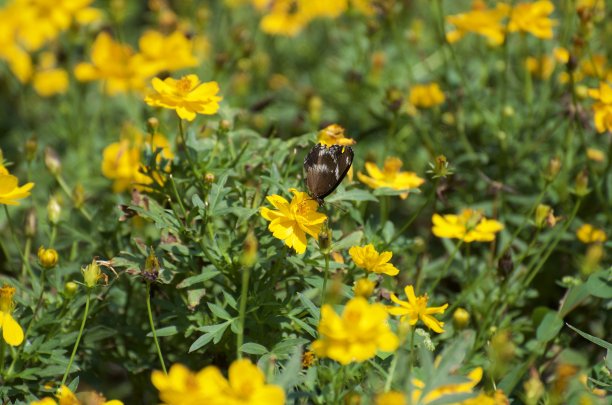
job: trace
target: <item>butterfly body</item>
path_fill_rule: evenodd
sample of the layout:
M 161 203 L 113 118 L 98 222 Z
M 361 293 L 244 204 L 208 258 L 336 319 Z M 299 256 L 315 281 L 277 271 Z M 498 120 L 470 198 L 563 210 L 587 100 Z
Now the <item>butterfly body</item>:
M 346 175 L 351 166 L 354 155 L 352 149 L 347 146 L 334 145 L 327 147 L 321 144 L 318 144 L 313 147 L 304 160 L 304 168 L 306 172 L 306 181 L 309 193 L 322 206 L 324 202 L 324 198 L 331 194 L 338 186 Z

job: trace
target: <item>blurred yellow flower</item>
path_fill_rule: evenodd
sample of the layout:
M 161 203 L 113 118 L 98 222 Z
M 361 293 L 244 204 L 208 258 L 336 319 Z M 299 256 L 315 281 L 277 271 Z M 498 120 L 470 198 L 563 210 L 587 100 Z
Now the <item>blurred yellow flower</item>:
M 508 30 L 511 32 L 522 32 L 529 33 L 541 39 L 553 39 L 553 28 L 556 24 L 556 20 L 551 19 L 549 16 L 554 10 L 554 5 L 551 1 L 545 0 L 539 0 L 531 3 L 519 3 L 515 5 L 510 13 L 510 20 L 508 24 Z
M 193 55 L 193 41 L 180 31 L 175 31 L 171 34 L 165 35 L 158 31 L 148 30 L 139 38 L 139 52 L 135 57 L 142 69 L 149 71 L 151 76 L 161 72 L 173 72 L 182 69 L 197 66 L 199 62 L 197 58 Z
M 272 210 L 266 207 L 260 207 L 260 215 L 266 220 L 271 221 L 268 228 L 273 234 L 273 236 L 283 241 L 289 248 L 293 248 L 297 253 L 302 254 L 305 252 L 307 243 L 306 233 L 316 239 L 317 239 L 320 232 L 327 217 L 325 214 L 317 212 L 319 206 L 317 202 L 309 197 L 306 193 L 292 188 L 288 190 L 294 195 L 290 203 L 284 198 L 278 195 L 273 195 L 267 196 L 267 200 L 273 205 L 276 210 Z
M 5 167 L 0 164 L 0 204 L 20 206 L 19 200 L 27 197 L 31 194 L 30 190 L 34 187 L 34 183 L 30 182 L 18 187 L 18 180 L 16 176 L 11 175 Z
M 446 17 L 446 21 L 456 28 L 446 33 L 446 37 L 449 43 L 454 43 L 458 41 L 468 33 L 474 33 L 486 37 L 491 45 L 501 45 L 505 37 L 505 27 L 501 22 L 507 15 L 510 7 L 504 3 L 497 3 L 496 9 L 487 9 L 480 4 L 480 2 L 475 1 L 473 9 L 469 12 L 452 15 Z
M 597 102 L 593 105 L 594 117 L 594 122 L 597 132 L 602 133 L 607 131 L 612 133 L 612 88 L 608 83 L 601 81 L 598 89 L 588 89 L 588 95 Z
M 395 351 L 399 344 L 399 339 L 390 329 L 387 323 L 388 315 L 383 304 L 369 304 L 364 297 L 357 297 L 350 300 L 346 305 L 341 317 L 335 313 L 331 305 L 325 304 L 321 309 L 321 317 L 318 329 L 321 338 L 312 343 L 312 350 L 320 357 L 328 357 L 344 365 L 354 362 L 363 362 L 375 356 L 378 350 L 389 352 Z
M 57 61 L 54 53 L 50 52 L 43 52 L 39 57 L 39 62 L 33 77 L 33 86 L 35 91 L 42 97 L 50 97 L 57 94 L 63 94 L 67 91 L 69 84 L 69 80 L 68 73 L 64 69 L 56 67 Z
M 428 83 L 430 84 L 415 85 L 410 88 L 409 101 L 411 105 L 420 108 L 432 108 L 445 102 L 445 96 L 437 83 Z
M 374 290 L 376 283 L 365 278 L 359 278 L 355 283 L 353 289 L 355 296 L 359 296 L 367 298 L 371 295 Z
M 196 373 L 192 372 L 183 365 L 176 364 L 171 367 L 167 375 L 160 371 L 154 371 L 151 376 L 151 381 L 158 391 L 161 401 L 167 405 L 197 405 L 201 404 L 220 405 L 227 404 L 280 405 L 285 403 L 285 394 L 281 387 L 265 383 L 265 377 L 262 371 L 260 370 L 247 359 L 233 361 L 229 369 L 227 380 L 216 366 L 209 366 Z
M 394 391 L 390 391 L 384 393 L 378 394 L 375 399 L 375 405 L 404 405 L 407 403 L 406 397 L 402 392 Z
M 18 346 L 24 341 L 24 333 L 22 328 L 12 316 L 12 312 L 14 308 L 14 304 L 13 297 L 16 290 L 15 288 L 5 284 L 0 290 L 0 329 L 2 329 L 2 336 L 5 342 L 11 346 Z
M 368 162 L 365 163 L 365 168 L 369 175 L 368 177 L 359 172 L 357 173 L 358 179 L 373 189 L 386 187 L 398 190 L 405 190 L 417 188 L 426 181 L 419 177 L 413 172 L 401 172 L 402 161 L 395 157 L 388 157 L 385 161 L 382 172 L 374 163 Z M 408 197 L 409 191 L 400 194 L 400 198 L 404 199 Z
M 604 152 L 598 149 L 592 148 L 587 148 L 586 153 L 588 159 L 598 162 L 603 162 L 606 160 L 606 156 Z
M 503 229 L 503 224 L 495 220 L 486 219 L 481 212 L 470 209 L 464 209 L 459 215 L 449 214 L 442 216 L 438 214 L 434 214 L 432 218 L 433 226 L 432 233 L 439 238 L 456 238 L 468 243 L 476 241 L 483 242 L 493 241 L 495 238 L 495 234 Z
M 602 79 L 604 78 L 607 68 L 607 60 L 605 55 L 599 54 L 595 54 L 591 56 L 582 60 L 579 67 L 580 72 L 585 75 L 590 77 Z
M 399 270 L 388 261 L 392 258 L 392 252 L 386 251 L 379 254 L 371 243 L 363 247 L 354 246 L 349 249 L 349 253 L 357 267 L 363 268 L 367 271 L 379 274 L 386 274 L 392 276 L 399 274 Z
M 302 0 L 300 10 L 308 20 L 310 20 L 321 17 L 336 18 L 348 9 L 348 0 Z
M 560 47 L 555 47 L 553 50 L 553 55 L 555 59 L 558 63 L 562 63 L 564 64 L 568 63 L 570 56 L 569 52 L 566 48 Z
M 270 35 L 295 36 L 309 23 L 309 19 L 299 10 L 300 5 L 293 0 L 277 0 L 270 5 L 269 10 L 263 17 L 260 22 L 260 27 L 262 31 Z
M 595 243 L 601 243 L 606 242 L 607 238 L 606 234 L 603 229 L 601 229 L 594 227 L 590 224 L 583 224 L 577 231 L 576 235 L 580 241 L 586 244 Z
M 423 390 L 426 385 L 424 382 L 416 378 L 412 378 L 412 403 L 427 404 L 432 403 L 447 396 L 459 394 L 467 394 L 472 393 L 473 388 L 479 383 L 483 375 L 483 369 L 479 367 L 468 373 L 467 378 L 469 381 L 463 383 L 449 384 L 443 385 L 427 391 L 427 394 L 423 396 Z M 464 404 L 464 402 L 455 402 L 458 405 Z M 484 404 L 489 405 L 486 402 Z
M 53 398 L 49 397 L 45 397 L 39 400 L 30 402 L 30 405 L 55 405 L 57 404 L 55 400 Z
M 76 396 L 66 385 L 61 385 L 58 389 L 55 396 L 58 400 L 58 405 L 88 405 L 92 404 L 107 405 L 123 405 L 123 401 L 115 400 L 106 401 L 103 396 L 95 392 L 90 392 L 78 393 Z M 46 397 L 39 401 L 30 403 L 30 405 L 51 405 L 56 403 L 52 398 Z M 81 398 L 77 398 L 78 394 Z
M 146 96 L 145 101 L 148 104 L 155 107 L 162 107 L 175 110 L 180 118 L 190 121 L 194 120 L 197 114 L 213 115 L 219 110 L 219 103 L 223 98 L 216 95 L 219 91 L 219 86 L 216 81 L 201 83 L 197 75 L 191 74 L 178 79 L 167 78 L 163 81 L 158 78 L 153 78 L 152 83 L 155 93 Z
M 91 63 L 80 62 L 75 68 L 75 77 L 80 81 L 91 81 L 100 80 L 104 82 L 104 89 L 107 94 L 114 94 L 135 90 L 142 90 L 145 86 L 145 79 L 149 72 L 143 70 L 139 64 L 139 58 L 135 58 L 133 49 L 129 46 L 114 41 L 108 33 L 103 32 L 98 35 L 91 48 Z
M 402 301 L 392 292 L 390 298 L 396 304 L 400 307 L 396 307 L 390 306 L 386 308 L 391 315 L 401 316 L 400 322 L 408 321 L 409 325 L 415 325 L 420 318 L 426 326 L 437 333 L 444 333 L 443 327 L 444 323 L 436 319 L 433 314 L 443 314 L 448 305 L 448 303 L 438 307 L 427 307 L 428 301 L 428 295 L 416 296 L 412 285 L 407 285 L 404 290 L 408 301 Z
M 554 70 L 555 65 L 554 60 L 551 56 L 547 55 L 543 55 L 542 57 L 535 57 L 531 56 L 526 58 L 525 63 L 526 69 L 532 76 L 541 80 L 547 80 L 551 75 Z
M 345 129 L 341 126 L 337 124 L 332 124 L 319 131 L 318 136 L 318 143 L 323 145 L 329 147 L 333 145 L 337 145 L 348 146 L 353 145 L 357 142 L 350 138 L 345 138 Z
M 21 83 L 26 83 L 30 78 L 32 74 L 32 61 L 29 54 L 20 44 L 16 36 L 16 24 L 18 11 L 15 6 L 6 6 L 0 9 L 0 41 L 0 60 L 5 60 L 13 73 Z

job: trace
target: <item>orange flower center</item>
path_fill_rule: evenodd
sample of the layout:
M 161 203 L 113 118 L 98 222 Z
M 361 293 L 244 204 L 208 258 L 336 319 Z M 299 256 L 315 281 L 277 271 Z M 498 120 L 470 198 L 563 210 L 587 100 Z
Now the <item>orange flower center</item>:
M 183 77 L 177 81 L 176 86 L 178 91 L 182 94 L 186 94 L 190 92 L 191 91 L 191 87 L 192 85 L 190 80 L 186 77 Z

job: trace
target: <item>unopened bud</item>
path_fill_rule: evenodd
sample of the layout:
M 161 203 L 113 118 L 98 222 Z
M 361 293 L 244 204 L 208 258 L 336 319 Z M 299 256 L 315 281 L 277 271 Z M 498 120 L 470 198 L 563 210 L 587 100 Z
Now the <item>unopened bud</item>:
M 579 197 L 583 197 L 587 195 L 590 191 L 588 187 L 588 173 L 586 169 L 579 172 L 575 179 L 574 189 L 574 193 Z
M 38 259 L 41 266 L 46 269 L 50 269 L 56 266 L 58 262 L 59 257 L 58 253 L 55 249 L 49 248 L 44 248 L 44 246 L 40 246 L 37 253 Z
M 26 141 L 25 146 L 25 152 L 26 160 L 30 162 L 33 161 L 36 156 L 37 151 L 38 147 L 38 143 L 36 137 L 31 137 Z
M 325 227 L 319 234 L 318 236 L 319 246 L 321 250 L 324 254 L 328 254 L 330 249 L 331 245 L 332 236 L 331 231 L 329 228 Z
M 145 261 L 145 266 L 142 272 L 142 277 L 149 282 L 156 282 L 159 275 L 160 269 L 161 267 L 158 258 L 156 257 L 154 249 L 150 246 L 149 254 Z
M 81 269 L 86 287 L 90 289 L 96 287 L 99 279 L 104 277 L 100 268 L 95 259 L 86 267 L 82 267 Z
M 385 101 L 388 107 L 392 111 L 397 111 L 402 105 L 404 98 L 402 93 L 399 89 L 395 88 L 389 88 L 386 92 L 386 96 Z
M 453 316 L 453 325 L 455 329 L 460 330 L 464 329 L 469 325 L 470 319 L 470 315 L 468 311 L 463 308 L 458 308 L 454 311 Z
M 74 282 L 70 281 L 65 283 L 64 288 L 64 295 L 69 298 L 74 296 L 76 292 L 78 289 L 78 284 Z
M 215 181 L 215 175 L 212 173 L 209 172 L 205 174 L 204 179 L 206 183 L 211 184 Z
M 37 229 L 37 220 L 36 211 L 33 207 L 26 212 L 25 220 L 24 232 L 27 238 L 32 238 L 36 235 Z
M 48 219 L 51 224 L 56 225 L 59 223 L 61 212 L 61 207 L 58 201 L 55 197 L 51 197 L 49 200 L 47 207 L 47 213 Z
M 57 153 L 55 150 L 48 146 L 44 149 L 44 161 L 46 166 L 50 173 L 56 176 L 60 174 L 61 170 L 61 162 Z
M 429 173 L 433 174 L 431 178 L 446 178 L 454 173 L 449 169 L 449 163 L 444 155 L 438 155 L 433 163 L 428 163 L 432 170 L 428 170 L 428 174 Z
M 553 210 L 550 206 L 543 204 L 539 204 L 536 209 L 535 214 L 535 224 L 537 228 L 541 229 L 547 226 L 551 223 L 550 219 L 551 215 L 554 220 Z M 552 225 L 554 226 L 554 222 Z
M 546 181 L 551 182 L 556 178 L 561 168 L 561 161 L 558 157 L 554 157 L 552 158 L 551 158 L 546 169 L 544 173 L 544 177 Z
M 219 128 L 221 131 L 226 132 L 230 130 L 231 128 L 231 123 L 229 120 L 225 119 L 224 119 L 219 122 Z
M 83 186 L 79 183 L 74 188 L 72 194 L 73 203 L 74 205 L 77 209 L 82 207 L 85 201 L 85 194 Z
M 248 267 L 252 267 L 257 261 L 258 245 L 258 241 L 253 231 L 250 229 L 243 244 L 243 251 L 240 260 L 243 266 Z
M 156 134 L 158 130 L 159 126 L 159 120 L 155 117 L 150 117 L 147 121 L 147 129 L 150 134 Z

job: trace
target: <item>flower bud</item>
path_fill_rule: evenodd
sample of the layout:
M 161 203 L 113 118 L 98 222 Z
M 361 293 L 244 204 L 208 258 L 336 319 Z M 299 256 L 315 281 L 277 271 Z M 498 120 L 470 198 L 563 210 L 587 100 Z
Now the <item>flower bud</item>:
M 438 155 L 433 163 L 430 162 L 429 165 L 432 169 L 427 172 L 433 174 L 432 178 L 445 178 L 448 176 L 453 174 L 449 167 L 449 163 L 444 155 Z
M 37 220 L 36 211 L 33 207 L 26 212 L 25 220 L 24 232 L 27 238 L 32 238 L 36 235 L 37 229 Z
M 599 265 L 604 254 L 604 250 L 601 243 L 597 243 L 595 244 L 591 244 L 588 248 L 585 256 L 582 261 L 582 264 L 580 270 L 582 275 L 586 277 L 593 273 L 599 269 Z
M 253 231 L 250 229 L 243 244 L 243 251 L 240 260 L 243 266 L 251 268 L 257 261 L 258 241 Z
M 554 216 L 552 207 L 544 204 L 539 204 L 536 209 L 535 214 L 535 224 L 537 228 L 541 229 L 548 225 L 552 223 L 553 227 L 556 221 Z M 552 216 L 552 221 L 550 220 Z
M 523 385 L 525 393 L 525 405 L 538 405 L 540 398 L 545 394 L 545 388 L 536 370 L 533 367 L 530 371 L 530 377 Z
M 583 197 L 587 195 L 590 191 L 588 187 L 588 174 L 587 170 L 583 170 L 578 173 L 575 179 L 574 188 L 574 194 L 579 197 Z
M 232 125 L 230 121 L 226 119 L 224 119 L 219 122 L 219 129 L 224 132 L 226 132 L 230 130 Z
M 544 173 L 544 179 L 548 182 L 552 182 L 557 176 L 561 168 L 561 162 L 559 158 L 558 157 L 555 157 L 551 158 L 546 169 Z
M 453 316 L 453 325 L 455 329 L 460 330 L 464 329 L 469 325 L 470 319 L 470 315 L 468 311 L 463 308 L 458 308 L 454 311 Z
M 148 133 L 152 134 L 156 134 L 158 130 L 159 126 L 159 120 L 155 117 L 150 117 L 147 121 L 147 129 Z
M 507 277 L 513 270 L 514 269 L 514 265 L 510 251 L 506 251 L 500 258 L 498 262 L 498 273 L 500 273 L 503 277 Z
M 37 253 L 39 262 L 42 267 L 46 269 L 50 269 L 56 266 L 58 262 L 59 257 L 57 251 L 52 248 L 45 249 L 44 246 L 40 246 Z
M 65 283 L 63 292 L 66 297 L 70 298 L 74 296 L 78 289 L 78 284 L 74 282 L 70 281 Z
M 96 287 L 99 279 L 104 277 L 100 268 L 95 259 L 89 264 L 85 267 L 80 268 L 84 278 L 84 283 L 87 288 L 92 288 Z
M 56 225 L 59 223 L 61 212 L 61 207 L 58 201 L 55 197 L 51 197 L 49 200 L 47 207 L 47 213 L 48 219 L 51 224 Z
M 328 254 L 330 250 L 331 246 L 332 235 L 330 229 L 326 227 L 324 227 L 324 229 L 319 233 L 318 238 L 319 246 L 321 250 L 324 254 Z
M 44 149 L 44 162 L 49 172 L 55 176 L 59 175 L 61 171 L 61 162 L 57 153 L 55 150 L 48 146 Z
M 82 207 L 84 203 L 85 199 L 85 194 L 83 186 L 79 183 L 80 184 L 76 184 L 72 192 L 72 196 L 73 202 L 74 205 L 77 209 Z
M 204 179 L 206 183 L 211 184 L 215 181 L 215 175 L 212 173 L 209 172 L 205 174 Z
M 157 281 L 161 267 L 158 258 L 156 257 L 154 249 L 150 246 L 149 254 L 146 259 L 144 269 L 142 273 L 143 278 L 149 282 L 153 282 Z
M 35 159 L 38 146 L 38 143 L 36 137 L 31 137 L 26 141 L 25 146 L 25 153 L 26 159 L 29 163 Z

